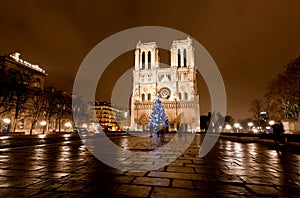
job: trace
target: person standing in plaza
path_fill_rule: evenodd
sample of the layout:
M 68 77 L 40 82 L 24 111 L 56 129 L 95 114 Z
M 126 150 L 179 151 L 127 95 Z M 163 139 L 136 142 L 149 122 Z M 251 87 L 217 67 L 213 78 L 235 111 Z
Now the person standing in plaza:
M 275 145 L 280 145 L 278 144 L 282 142 L 280 142 L 282 137 L 283 137 L 284 129 L 284 127 L 281 121 L 279 120 L 273 125 L 272 126 L 274 137 L 274 141 Z

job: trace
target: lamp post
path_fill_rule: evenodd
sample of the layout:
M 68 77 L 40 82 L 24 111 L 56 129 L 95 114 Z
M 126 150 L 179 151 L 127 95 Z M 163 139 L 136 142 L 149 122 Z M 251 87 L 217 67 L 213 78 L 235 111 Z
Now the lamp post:
M 40 124 L 42 127 L 42 134 L 44 134 L 45 128 L 45 127 L 47 124 L 47 122 L 45 121 L 41 121 Z
M 248 123 L 249 131 L 250 131 L 252 126 L 255 125 L 251 122 Z
M 235 123 L 234 126 L 235 129 L 236 127 L 236 132 L 240 132 L 239 131 L 240 124 L 239 123 Z
M 69 121 L 65 123 L 64 125 L 68 130 L 71 126 L 72 127 L 71 121 L 70 123 Z
M 273 120 L 271 120 L 267 123 L 271 126 L 275 124 L 275 121 Z
M 225 127 L 225 128 L 229 133 L 232 128 L 230 124 L 226 124 Z
M 5 124 L 7 128 L 4 130 L 2 131 L 6 132 L 9 132 L 9 125 L 11 122 L 12 121 L 8 118 L 4 118 L 3 121 Z

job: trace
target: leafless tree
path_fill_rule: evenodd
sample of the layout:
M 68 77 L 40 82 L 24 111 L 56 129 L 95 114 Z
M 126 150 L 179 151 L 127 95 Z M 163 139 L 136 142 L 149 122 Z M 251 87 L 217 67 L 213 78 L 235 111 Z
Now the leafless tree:
M 248 110 L 252 113 L 252 117 L 255 123 L 259 126 L 261 126 L 262 122 L 261 124 L 261 114 L 260 114 L 263 110 L 264 109 L 263 104 L 264 103 L 260 100 L 256 99 L 250 104 L 250 109 Z
M 31 75 L 28 73 L 21 71 L 13 69 L 9 69 L 8 71 L 9 85 L 12 91 L 12 103 L 14 114 L 14 118 L 12 124 L 12 131 L 15 131 L 17 124 L 18 121 L 21 113 L 24 113 L 26 108 L 26 103 L 29 97 L 30 88 L 31 80 Z
M 267 93 L 265 96 L 267 102 L 268 112 L 270 112 L 270 116 L 274 119 L 291 118 L 299 118 L 300 92 L 300 54 L 296 59 L 292 60 L 289 64 L 285 66 L 285 70 L 276 77 L 267 88 Z
M 32 132 L 35 127 L 37 122 L 41 116 L 46 114 L 45 107 L 46 109 L 47 99 L 45 93 L 42 89 L 38 88 L 33 88 L 31 91 L 30 99 L 28 101 L 28 113 L 31 119 L 31 123 L 30 134 L 32 134 Z

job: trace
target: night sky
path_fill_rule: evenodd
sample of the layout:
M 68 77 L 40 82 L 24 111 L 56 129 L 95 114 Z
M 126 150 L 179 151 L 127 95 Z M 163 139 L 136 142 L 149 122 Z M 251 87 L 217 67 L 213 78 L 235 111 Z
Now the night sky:
M 249 107 L 252 100 L 261 98 L 264 94 L 267 86 L 276 75 L 284 70 L 284 66 L 292 59 L 297 57 L 300 53 L 300 0 L 294 0 L 285 1 L 279 0 L 260 0 L 242 1 L 238 0 L 220 1 L 180 1 L 176 0 L 168 1 L 164 0 L 156 1 L 87 1 L 83 0 L 65 1 L 2 1 L 0 15 L 0 56 L 17 51 L 21 52 L 21 58 L 32 63 L 38 64 L 48 72 L 47 84 L 71 92 L 76 73 L 82 61 L 91 49 L 108 36 L 129 28 L 141 26 L 163 26 L 176 29 L 185 33 L 199 41 L 207 50 L 215 61 L 219 68 L 224 80 L 227 94 L 228 106 L 227 114 L 231 115 L 237 119 L 250 117 Z M 109 100 L 114 82 L 133 65 L 134 56 L 133 52 L 128 52 L 117 59 L 112 63 L 99 84 L 99 100 Z M 209 110 L 209 96 L 205 85 L 200 81 L 201 114 L 206 114 Z M 108 84 L 107 77 L 110 79 Z

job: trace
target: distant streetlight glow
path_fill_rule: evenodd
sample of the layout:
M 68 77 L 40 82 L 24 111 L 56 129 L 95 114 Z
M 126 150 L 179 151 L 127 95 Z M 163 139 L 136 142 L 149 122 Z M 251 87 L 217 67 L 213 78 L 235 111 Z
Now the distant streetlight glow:
M 239 123 L 235 123 L 234 126 L 235 129 L 236 127 L 236 131 L 237 133 L 240 126 L 240 124 Z
M 274 125 L 275 123 L 275 121 L 274 120 L 270 120 L 269 123 L 269 125 Z
M 82 124 L 83 129 L 84 128 L 87 128 L 89 126 L 86 124 Z
M 5 124 L 10 124 L 11 120 L 8 118 L 4 118 L 3 121 Z
M 232 129 L 231 125 L 229 124 L 228 124 L 224 127 L 228 130 Z
M 251 127 L 255 126 L 254 125 L 253 122 L 248 122 L 247 126 L 248 124 L 248 131 L 251 131 Z
M 71 122 L 67 122 L 63 125 L 66 127 L 72 127 L 72 126 Z
M 41 121 L 40 124 L 42 126 L 46 126 L 47 122 L 45 121 Z
M 41 121 L 40 124 L 42 127 L 42 132 L 44 135 L 45 127 L 47 124 L 47 122 L 45 121 Z
M 235 128 L 239 128 L 240 126 L 240 124 L 239 123 L 235 123 L 234 126 Z

